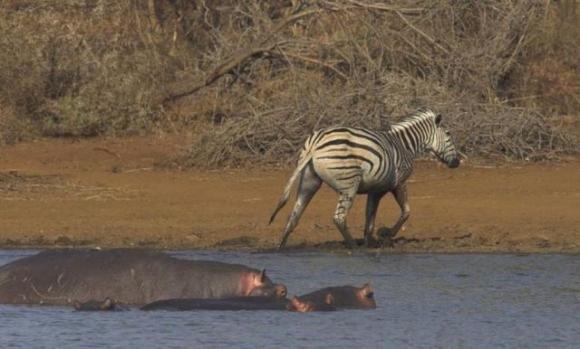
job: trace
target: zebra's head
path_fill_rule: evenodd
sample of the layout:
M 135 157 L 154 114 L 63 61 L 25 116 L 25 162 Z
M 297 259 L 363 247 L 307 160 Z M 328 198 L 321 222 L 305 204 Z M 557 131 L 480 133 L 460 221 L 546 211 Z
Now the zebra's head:
M 441 114 L 434 115 L 435 130 L 430 143 L 427 146 L 427 150 L 431 151 L 439 160 L 451 168 L 455 168 L 459 166 L 460 162 L 459 154 L 451 138 L 449 131 L 441 126 L 441 122 L 442 118 Z

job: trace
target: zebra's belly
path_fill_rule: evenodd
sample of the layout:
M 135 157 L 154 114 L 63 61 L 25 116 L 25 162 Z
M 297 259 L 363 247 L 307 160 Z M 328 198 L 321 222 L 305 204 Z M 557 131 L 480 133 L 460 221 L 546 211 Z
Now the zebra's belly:
M 382 180 L 384 181 L 379 181 L 373 178 L 367 179 L 368 180 L 363 179 L 359 184 L 357 192 L 359 194 L 363 194 L 371 192 L 386 192 L 390 191 L 394 189 L 394 185 L 388 181 Z
M 356 193 L 362 194 L 370 192 L 386 192 L 392 190 L 394 187 L 394 183 L 386 178 L 378 178 L 367 169 L 361 166 L 358 171 L 337 171 L 323 165 L 314 163 L 314 168 L 316 173 L 325 183 L 338 192 L 348 191 L 356 188 Z

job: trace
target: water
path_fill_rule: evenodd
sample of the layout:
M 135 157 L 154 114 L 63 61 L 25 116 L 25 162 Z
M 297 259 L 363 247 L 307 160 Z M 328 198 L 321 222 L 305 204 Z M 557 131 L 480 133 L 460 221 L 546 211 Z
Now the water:
M 205 312 L 76 312 L 67 307 L 0 306 L 0 348 L 211 348 L 215 347 L 256 348 L 287 347 L 302 348 L 580 348 L 580 255 L 380 255 L 356 254 L 352 256 L 320 253 L 261 254 L 204 251 L 173 253 L 183 258 L 211 259 L 266 268 L 271 279 L 286 283 L 290 294 L 301 294 L 325 286 L 351 284 L 359 286 L 371 280 L 379 309 L 368 311 L 358 310 L 303 314 L 273 311 Z M 33 252 L 29 251 L 0 251 L 0 265 Z

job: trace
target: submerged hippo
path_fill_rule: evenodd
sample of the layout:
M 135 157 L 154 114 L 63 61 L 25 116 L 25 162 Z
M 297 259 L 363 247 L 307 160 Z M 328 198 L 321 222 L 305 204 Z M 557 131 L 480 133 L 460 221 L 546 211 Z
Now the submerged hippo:
M 73 307 L 78 311 L 107 311 L 122 310 L 123 308 L 119 306 L 117 302 L 112 299 L 107 297 L 104 301 L 91 300 L 86 302 L 82 302 L 76 301 L 73 302 Z
M 173 299 L 161 300 L 149 303 L 139 309 L 148 311 L 153 310 L 185 311 L 202 310 L 279 310 L 286 310 L 289 301 L 285 298 L 259 297 L 227 297 L 229 298 L 215 299 L 185 298 L 181 299 Z
M 304 300 L 298 297 L 293 297 L 290 301 L 290 305 L 288 310 L 292 311 L 303 312 L 334 311 L 338 310 L 333 297 L 329 292 L 321 302 L 317 302 L 310 300 Z
M 332 296 L 328 295 L 324 303 L 316 303 L 312 301 L 302 301 L 299 297 L 294 297 L 290 300 L 270 297 L 235 297 L 219 299 L 170 299 L 153 302 L 142 307 L 141 310 L 149 311 L 154 310 L 185 311 L 211 310 L 216 311 L 237 311 L 244 310 L 248 311 L 259 310 L 282 310 L 302 312 L 323 311 L 332 311 L 337 309 L 333 304 Z
M 311 302 L 314 304 L 323 304 L 327 301 L 329 294 L 332 298 L 332 302 L 334 306 L 340 309 L 376 309 L 376 303 L 374 297 L 374 293 L 370 284 L 366 283 L 362 287 L 346 286 L 340 286 L 328 287 L 300 296 L 300 300 L 304 302 Z
M 241 265 L 209 261 L 189 260 L 179 259 L 159 252 L 136 250 L 54 250 L 23 258 L 0 267 L 0 303 L 11 304 L 68 304 L 75 300 L 81 303 L 94 299 L 104 299 L 110 297 L 123 304 L 140 306 L 157 300 L 176 298 L 215 298 L 257 296 L 286 298 L 286 287 L 281 284 L 275 284 L 261 271 Z
M 155 301 L 142 307 L 141 310 L 160 310 L 183 311 L 208 310 L 286 310 L 302 312 L 323 311 L 331 311 L 339 309 L 375 309 L 376 305 L 372 288 L 368 283 L 361 287 L 347 286 L 337 286 L 324 288 L 301 296 L 290 299 L 265 297 L 234 297 L 219 299 L 171 299 Z

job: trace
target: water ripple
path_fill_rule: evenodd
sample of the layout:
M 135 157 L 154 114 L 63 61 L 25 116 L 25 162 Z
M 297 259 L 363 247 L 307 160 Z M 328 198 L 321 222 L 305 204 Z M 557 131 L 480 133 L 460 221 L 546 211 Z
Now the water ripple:
M 224 348 L 290 347 L 301 348 L 400 348 L 575 348 L 580 341 L 580 256 L 563 255 L 383 255 L 370 257 L 364 254 L 345 255 L 320 253 L 258 254 L 235 252 L 179 252 L 174 253 L 182 258 L 199 258 L 219 260 L 266 268 L 273 279 L 287 283 L 290 294 L 301 294 L 323 286 L 372 282 L 379 308 L 374 311 L 347 311 L 305 314 L 272 311 L 192 312 L 145 312 L 135 311 L 108 313 L 75 312 L 65 307 L 0 306 L 0 348 Z M 33 251 L 0 251 L 0 265 L 28 254 Z

